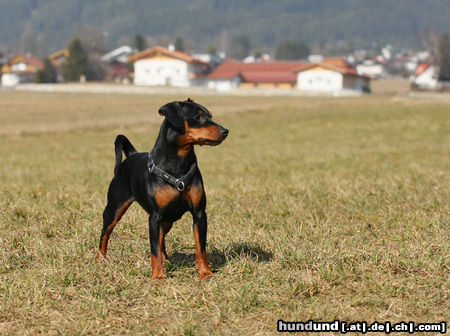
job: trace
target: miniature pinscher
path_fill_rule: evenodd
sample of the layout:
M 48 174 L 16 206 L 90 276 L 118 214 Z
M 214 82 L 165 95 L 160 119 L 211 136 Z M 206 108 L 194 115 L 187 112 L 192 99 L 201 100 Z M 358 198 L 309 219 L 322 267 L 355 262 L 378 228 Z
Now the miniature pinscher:
M 163 265 L 167 258 L 165 243 L 165 237 L 172 227 L 173 223 L 181 218 L 184 213 L 188 211 L 192 213 L 196 253 L 196 265 L 200 278 L 209 278 L 212 274 L 207 258 L 206 251 L 207 226 L 206 201 L 203 182 L 194 150 L 194 145 L 218 145 L 227 137 L 229 130 L 212 121 L 212 116 L 208 109 L 188 98 L 184 101 L 175 101 L 162 106 L 158 113 L 164 117 L 154 148 L 149 152 L 138 153 L 134 147 L 124 135 L 118 135 L 115 141 L 115 152 L 116 160 L 113 178 L 109 186 L 106 207 L 103 213 L 103 228 L 101 232 L 97 261 L 106 257 L 108 241 L 115 226 L 133 202 L 137 201 L 149 214 L 149 231 L 151 251 L 152 279 L 162 279 L 166 277 Z M 122 150 L 127 158 L 122 162 Z

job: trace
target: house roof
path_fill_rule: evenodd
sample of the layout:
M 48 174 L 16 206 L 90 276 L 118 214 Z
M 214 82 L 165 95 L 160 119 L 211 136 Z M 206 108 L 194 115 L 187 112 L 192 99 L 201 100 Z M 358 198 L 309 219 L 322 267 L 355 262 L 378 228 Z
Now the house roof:
M 343 66 L 337 65 L 333 63 L 323 62 L 319 62 L 321 63 L 311 63 L 305 64 L 295 69 L 294 72 L 298 73 L 318 67 L 324 68 L 327 69 L 341 73 L 345 75 L 355 76 L 359 77 L 368 78 L 367 76 L 361 75 L 356 71 L 356 69 L 348 67 L 347 65 Z
M 68 49 L 62 49 L 60 50 L 55 52 L 49 55 L 48 58 L 55 67 L 58 67 L 62 65 L 62 64 L 69 55 L 70 53 Z
M 417 66 L 416 71 L 416 76 L 418 76 L 422 74 L 426 70 L 430 67 L 430 64 L 425 63 L 421 63 Z
M 48 58 L 52 61 L 61 57 L 66 57 L 66 59 L 69 55 L 69 50 L 67 49 L 62 49 L 60 50 L 55 52 L 49 55 Z
M 340 67 L 348 67 L 348 64 L 343 57 L 327 57 L 322 60 L 321 63 L 324 63 Z
M 157 56 L 165 56 L 177 59 L 182 60 L 188 63 L 194 63 L 204 65 L 208 64 L 198 59 L 187 53 L 178 51 L 172 51 L 164 47 L 156 46 L 157 47 L 150 48 L 137 53 L 128 57 L 129 62 L 133 63 L 137 61 L 142 59 L 151 58 Z
M 208 77 L 210 79 L 230 79 L 236 76 L 240 76 L 247 82 L 296 82 L 296 75 L 293 70 L 306 62 L 276 62 L 274 61 L 258 63 L 246 63 L 231 61 L 225 61 L 216 68 Z
M 134 52 L 132 48 L 129 46 L 124 45 L 124 46 L 119 47 L 105 54 L 101 57 L 101 61 L 107 62 L 110 61 L 114 60 L 120 57 L 132 55 L 131 54 Z
M 35 72 L 39 70 L 43 69 L 44 65 L 42 61 L 37 57 L 29 54 L 18 54 L 10 59 L 7 63 L 3 65 L 2 69 L 1 69 L 3 73 L 11 72 L 12 71 L 12 67 L 14 64 L 23 63 L 27 65 L 27 69 L 23 72 Z

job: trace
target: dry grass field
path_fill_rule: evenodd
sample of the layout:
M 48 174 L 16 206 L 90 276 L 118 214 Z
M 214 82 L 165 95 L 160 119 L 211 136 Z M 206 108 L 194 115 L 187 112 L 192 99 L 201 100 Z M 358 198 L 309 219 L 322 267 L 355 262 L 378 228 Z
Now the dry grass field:
M 95 258 L 107 188 L 113 172 L 115 135 L 125 133 L 139 150 L 146 151 L 152 147 L 160 125 L 159 106 L 180 97 L 132 95 L 74 94 L 46 94 L 0 91 L 0 179 L 0 334 L 135 335 L 257 335 L 276 334 L 277 320 L 294 321 L 319 320 L 449 322 L 449 163 L 450 133 L 449 102 L 376 95 L 357 98 L 225 97 L 191 97 L 209 108 L 217 121 L 230 129 L 230 137 L 219 147 L 200 147 L 197 152 L 206 187 L 209 219 L 208 250 L 214 276 L 210 281 L 200 281 L 195 270 L 194 243 L 190 214 L 177 222 L 168 236 L 168 280 L 151 281 L 147 215 L 137 204 L 133 205 L 116 228 L 110 240 L 108 263 L 95 263 Z

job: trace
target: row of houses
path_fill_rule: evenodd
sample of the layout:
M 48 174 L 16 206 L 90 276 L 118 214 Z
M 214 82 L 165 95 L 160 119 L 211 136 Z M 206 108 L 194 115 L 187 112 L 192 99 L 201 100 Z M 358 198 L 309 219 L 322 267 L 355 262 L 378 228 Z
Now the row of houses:
M 140 86 L 203 87 L 220 92 L 228 92 L 241 89 L 264 89 L 327 93 L 333 94 L 370 92 L 370 77 L 360 74 L 343 59 L 339 58 L 324 58 L 318 59 L 314 62 L 300 61 L 291 61 L 287 62 L 270 60 L 252 63 L 247 63 L 229 58 L 223 59 L 221 63 L 212 60 L 205 55 L 187 53 L 159 46 L 135 53 L 130 47 L 123 46 L 103 56 L 101 60 L 106 64 L 106 68 L 111 78 L 127 78 L 135 84 Z M 13 58 L 2 67 L 2 85 L 11 86 L 23 81 L 29 81 L 32 73 L 43 67 L 42 62 L 31 55 L 20 55 Z M 48 56 L 55 67 L 59 68 L 68 55 L 67 50 L 63 50 Z
M 226 57 L 217 67 L 211 69 L 211 64 L 193 55 L 161 47 L 155 47 L 130 56 L 128 60 L 134 64 L 134 76 L 133 81 L 135 85 L 187 87 L 194 86 L 201 86 L 221 92 L 228 92 L 232 90 L 258 88 L 288 90 L 298 90 L 314 92 L 324 92 L 339 93 L 348 91 L 357 92 L 370 92 L 370 80 L 368 76 L 360 75 L 342 59 L 324 59 L 319 63 L 313 63 L 302 61 L 292 62 L 270 61 L 251 63 L 247 63 Z

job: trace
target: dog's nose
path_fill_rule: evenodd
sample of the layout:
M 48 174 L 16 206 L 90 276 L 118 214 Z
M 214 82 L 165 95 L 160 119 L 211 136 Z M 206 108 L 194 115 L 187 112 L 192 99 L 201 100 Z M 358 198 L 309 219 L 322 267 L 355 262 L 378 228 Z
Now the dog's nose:
M 224 139 L 225 138 L 226 138 L 229 132 L 229 130 L 224 128 L 223 127 L 220 131 L 220 132 Z

